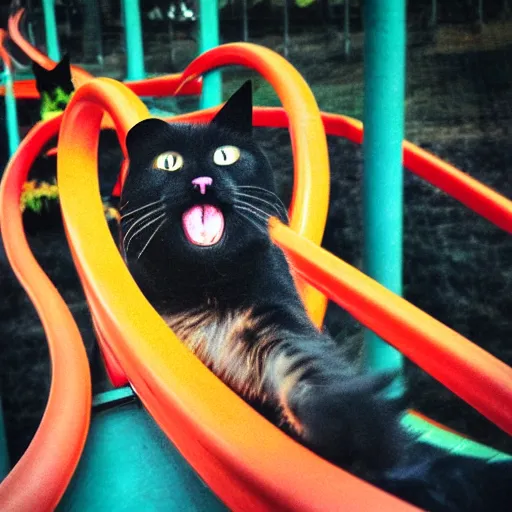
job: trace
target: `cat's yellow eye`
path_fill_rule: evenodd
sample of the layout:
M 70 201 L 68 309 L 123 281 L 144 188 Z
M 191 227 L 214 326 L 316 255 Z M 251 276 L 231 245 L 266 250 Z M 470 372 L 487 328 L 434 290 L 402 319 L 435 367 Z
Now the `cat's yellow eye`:
M 155 169 L 167 171 L 172 172 L 180 170 L 183 166 L 183 157 L 179 153 L 175 152 L 165 152 L 156 157 L 153 163 L 153 168 Z
M 237 147 L 229 145 L 225 145 L 220 147 L 216 149 L 213 156 L 213 160 L 216 165 L 225 166 L 231 165 L 240 159 L 240 151 Z

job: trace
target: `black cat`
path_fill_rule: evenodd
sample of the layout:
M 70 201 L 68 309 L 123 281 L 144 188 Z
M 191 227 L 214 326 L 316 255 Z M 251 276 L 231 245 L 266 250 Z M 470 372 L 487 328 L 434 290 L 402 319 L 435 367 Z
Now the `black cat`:
M 36 87 L 41 97 L 40 111 L 41 119 L 45 120 L 61 113 L 64 111 L 75 89 L 72 79 L 70 66 L 69 55 L 65 54 L 59 63 L 57 63 L 53 69 L 47 70 L 34 61 L 32 67 L 36 82 Z
M 71 73 L 69 57 L 66 53 L 58 64 L 49 71 L 33 61 L 32 66 L 36 81 L 36 86 L 40 96 L 40 110 L 41 120 L 47 120 L 60 114 L 64 111 L 75 90 Z M 115 130 L 105 129 L 100 132 L 98 155 L 98 166 L 100 170 L 100 189 L 106 208 L 107 215 L 111 217 L 109 207 L 114 206 L 117 202 L 111 195 L 119 173 L 123 157 Z M 37 189 L 48 183 L 53 184 L 56 180 L 56 153 L 46 153 L 57 145 L 57 138 L 53 138 L 44 149 L 41 155 L 37 158 L 29 175 L 29 180 L 34 180 Z M 58 202 L 49 200 L 45 204 L 45 210 L 54 213 L 58 208 Z M 41 221 L 36 225 L 41 228 Z
M 481 510 L 480 505 L 499 507 L 506 486 L 504 477 L 493 482 L 495 494 L 489 495 L 489 476 L 511 470 L 509 465 L 488 466 L 475 460 L 465 465 L 461 484 L 462 462 L 432 448 L 415 445 L 400 425 L 401 408 L 380 396 L 391 376 L 371 377 L 359 374 L 332 339 L 316 329 L 309 319 L 295 287 L 283 252 L 271 243 L 266 229 L 269 216 L 276 216 L 286 223 L 286 209 L 276 195 L 273 173 L 268 160 L 252 139 L 252 88 L 248 81 L 236 92 L 208 125 L 168 124 L 158 119 L 146 119 L 132 128 L 126 137 L 130 166 L 121 199 L 121 251 L 140 289 L 177 335 L 217 376 L 276 425 L 326 459 L 420 506 L 435 510 Z M 480 486 L 470 484 L 474 477 Z

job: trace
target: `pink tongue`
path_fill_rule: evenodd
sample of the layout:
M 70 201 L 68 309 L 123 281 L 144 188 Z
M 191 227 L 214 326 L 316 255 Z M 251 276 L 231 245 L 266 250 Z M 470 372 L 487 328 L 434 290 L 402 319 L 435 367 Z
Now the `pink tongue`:
M 219 241 L 224 231 L 224 218 L 222 212 L 217 208 L 211 205 L 196 205 L 185 212 L 182 217 L 182 222 L 183 228 L 188 240 L 195 245 L 205 246 L 209 246 L 213 245 Z

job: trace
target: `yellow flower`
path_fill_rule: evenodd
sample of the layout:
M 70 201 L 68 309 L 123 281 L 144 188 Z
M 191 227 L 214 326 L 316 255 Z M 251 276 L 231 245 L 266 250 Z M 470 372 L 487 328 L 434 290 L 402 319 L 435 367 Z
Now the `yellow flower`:
M 50 206 L 46 203 L 49 201 L 58 199 L 58 188 L 56 184 L 52 184 L 45 182 L 38 183 L 36 180 L 32 180 L 25 183 L 22 188 L 22 192 L 20 200 L 20 208 L 23 213 L 27 208 L 37 213 L 40 213 L 44 206 Z

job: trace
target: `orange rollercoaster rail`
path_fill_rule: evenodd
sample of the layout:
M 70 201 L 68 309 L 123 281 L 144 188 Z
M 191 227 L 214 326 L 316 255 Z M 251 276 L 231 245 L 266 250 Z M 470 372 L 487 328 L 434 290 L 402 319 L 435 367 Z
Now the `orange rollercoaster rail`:
M 126 82 L 127 86 L 140 96 L 166 96 L 178 94 L 183 95 L 196 95 L 201 93 L 202 82 L 198 80 L 187 83 L 177 94 L 176 89 L 182 82 L 181 74 L 177 73 L 141 80 Z M 9 34 L 11 38 L 28 57 L 46 69 L 52 69 L 56 63 L 24 39 L 19 29 L 19 25 L 25 10 L 21 9 L 11 16 L 8 21 Z M 14 81 L 13 88 L 14 96 L 18 99 L 38 99 L 39 95 L 34 79 Z M 77 88 L 95 77 L 79 66 L 70 65 L 72 80 L 76 89 Z M 0 56 L 6 63 L 10 63 L 10 57 L 4 46 L 0 43 Z M 102 128 L 106 129 L 114 127 L 110 118 L 106 116 L 102 123 Z M 0 96 L 5 95 L 5 86 L 0 86 Z M 7 36 L 6 32 L 2 30 L 2 44 Z
M 20 202 L 20 194 L 32 163 L 50 138 L 56 135 L 60 124 L 60 117 L 36 125 L 21 144 L 5 171 L 0 189 L 0 227 L 6 252 L 15 273 L 35 306 L 45 331 L 50 352 L 52 381 L 47 405 L 40 425 L 26 452 L 0 485 L 0 510 L 7 512 L 17 512 L 32 510 L 53 510 L 63 494 L 81 455 L 89 425 L 91 402 L 91 385 L 88 362 L 80 333 L 66 304 L 34 258 L 24 234 Z
M 416 509 L 338 469 L 303 448 L 257 414 L 200 363 L 174 335 L 142 295 L 130 275 L 112 239 L 105 220 L 99 192 L 96 157 L 99 128 L 105 111 L 112 117 L 122 142 L 129 128 L 150 114 L 134 93 L 115 80 L 94 79 L 77 91 L 62 119 L 58 156 L 58 180 L 67 235 L 103 347 L 122 370 L 155 420 L 211 488 L 232 510 L 362 510 L 406 511 Z M 308 111 L 310 97 L 297 73 L 289 75 L 273 52 L 246 44 L 222 46 L 205 54 L 184 73 L 184 77 L 193 76 L 211 67 L 247 61 L 261 73 L 269 59 L 281 74 L 263 73 L 277 88 L 290 120 L 295 171 L 291 229 L 272 218 L 269 231 L 274 241 L 285 250 L 296 272 L 346 309 L 506 431 L 512 432 L 512 370 L 489 354 L 321 248 L 315 238 L 322 234 L 328 189 L 300 192 L 301 183 L 313 182 L 313 173 L 328 173 L 325 137 L 315 103 Z M 484 186 L 476 187 L 459 171 L 441 166 L 438 159 L 404 143 L 404 162 L 407 157 L 417 175 L 432 167 L 427 177 L 457 182 L 456 197 L 470 207 L 491 209 L 489 218 L 506 229 L 511 218 L 510 202 Z M 24 143 L 11 162 L 2 186 L 1 216 L 5 218 L 4 205 L 8 203 L 10 215 L 20 217 L 19 196 L 32 151 L 39 151 L 41 133 L 54 135 L 61 117 L 39 125 Z M 60 323 L 59 311 L 41 311 L 45 278 L 34 260 L 24 259 L 18 272 L 32 276 L 25 284 L 40 314 L 47 320 L 46 327 Z M 361 126 L 340 116 L 322 115 L 326 128 L 357 141 Z M 287 125 L 287 117 L 282 109 L 255 109 L 255 124 Z M 33 501 L 24 510 L 39 509 L 38 494 L 44 489 L 32 489 L 30 498 L 19 484 L 15 491 Z M 22 223 L 17 221 L 15 227 L 2 233 L 10 245 L 20 238 Z M 38 471 L 49 470 L 44 456 L 32 461 Z M 74 468 L 72 457 L 61 480 L 64 487 Z M 215 109 L 173 119 L 209 117 Z M 67 349 L 79 353 L 76 331 Z M 238 49 L 244 56 L 229 60 Z M 19 470 L 12 482 L 25 476 Z M 418 154 L 416 161 L 406 153 Z M 307 295 L 306 301 L 315 299 L 315 295 Z M 311 128 L 316 137 L 307 137 Z
M 270 230 L 272 240 L 284 250 L 296 271 L 362 323 L 394 346 L 419 366 L 505 431 L 512 436 L 512 368 L 454 331 L 387 289 L 345 262 L 294 233 L 276 219 L 271 219 Z
M 3 29 L 0 28 L 0 61 L 2 61 L 6 67 L 10 70 L 12 69 L 12 64 L 10 56 L 6 49 L 3 43 L 7 40 L 8 36 L 7 32 Z M 4 86 L 1 87 L 5 90 Z
M 140 96 L 167 96 L 177 94 L 176 89 L 178 85 L 182 82 L 181 74 L 172 74 L 141 80 L 126 82 L 127 86 Z M 9 35 L 15 44 L 32 60 L 36 62 L 45 69 L 52 69 L 56 63 L 25 40 L 19 28 L 19 24 L 26 9 L 20 9 L 16 13 L 9 17 L 8 24 Z M 30 99 L 35 99 L 39 97 L 38 91 L 35 86 L 35 80 L 23 80 L 14 82 L 14 93 L 17 98 Z M 73 82 L 76 88 L 80 86 L 94 78 L 91 74 L 79 66 L 71 65 L 71 71 Z M 196 80 L 187 84 L 179 93 L 183 95 L 196 95 L 201 93 L 202 84 L 200 80 Z M 0 95 L 5 94 L 3 87 L 0 87 Z
M 154 77 L 136 81 L 125 82 L 125 85 L 132 90 L 139 96 L 156 97 L 164 97 L 176 94 L 175 91 L 181 81 L 181 74 L 177 73 L 162 76 Z M 19 80 L 14 82 L 13 87 L 14 94 L 17 99 L 39 99 L 39 94 L 35 84 L 35 80 L 31 79 Z M 196 95 L 200 94 L 202 85 L 201 81 L 197 80 L 189 84 L 184 88 L 179 91 L 179 95 Z M 5 95 L 5 87 L 0 85 L 0 96 Z M 89 80 L 94 78 L 91 74 Z

